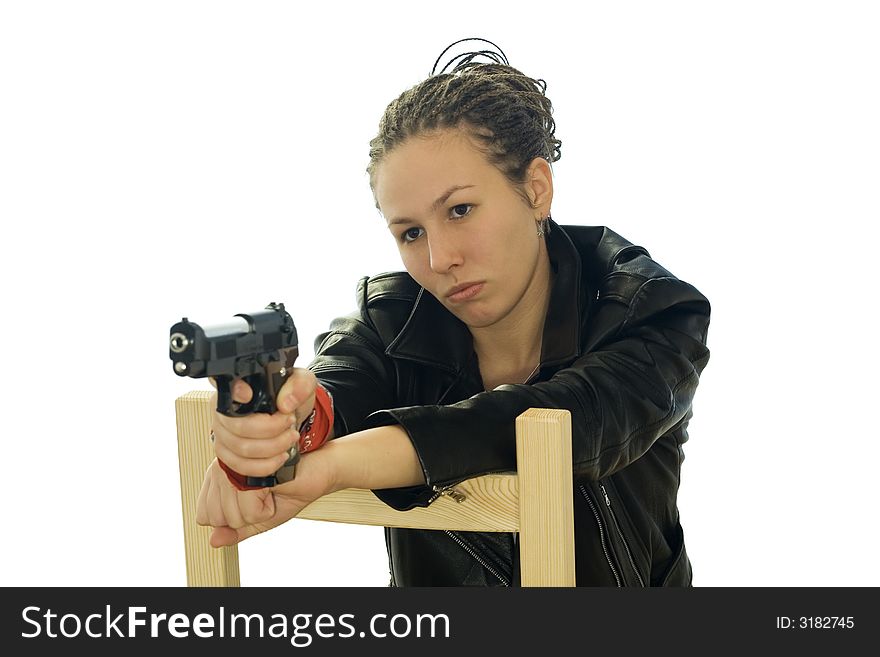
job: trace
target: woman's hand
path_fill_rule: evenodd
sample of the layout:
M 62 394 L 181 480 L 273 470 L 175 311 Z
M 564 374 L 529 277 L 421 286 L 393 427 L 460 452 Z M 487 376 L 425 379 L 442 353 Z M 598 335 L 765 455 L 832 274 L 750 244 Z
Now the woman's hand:
M 250 536 L 281 524 L 293 517 L 307 505 L 331 489 L 332 481 L 329 467 L 315 467 L 310 455 L 303 454 L 296 466 L 296 479 L 282 487 L 242 491 L 236 488 L 215 459 L 207 470 L 197 505 L 197 524 L 214 526 L 210 544 L 215 547 L 234 544 Z M 277 412 L 273 414 L 255 413 L 240 417 L 229 417 L 215 411 L 212 429 L 215 453 L 229 468 L 243 475 L 268 476 L 276 472 L 288 458 L 288 452 L 299 440 L 298 427 L 311 413 L 315 403 L 316 376 L 305 368 L 295 368 L 279 392 L 276 400 Z M 236 380 L 231 394 L 235 402 L 246 403 L 252 398 L 252 390 L 244 381 Z M 211 402 L 216 409 L 216 392 Z
M 276 403 L 278 410 L 275 414 L 255 413 L 240 417 L 230 417 L 215 411 L 212 428 L 216 456 L 235 472 L 248 476 L 266 477 L 274 474 L 287 460 L 289 450 L 300 441 L 298 429 L 314 408 L 317 379 L 309 369 L 294 367 L 292 373 L 285 381 L 277 396 Z M 252 397 L 252 390 L 243 380 L 235 380 L 232 391 L 233 400 L 240 403 L 248 403 Z M 216 409 L 216 392 L 211 403 Z
M 329 461 L 321 456 L 321 449 L 313 453 L 304 454 L 296 467 L 296 477 L 291 481 L 273 488 L 241 491 L 233 485 L 215 459 L 208 468 L 198 499 L 196 520 L 198 524 L 214 527 L 209 543 L 214 547 L 233 545 L 249 537 L 275 527 L 294 517 L 310 503 L 334 489 L 334 480 Z

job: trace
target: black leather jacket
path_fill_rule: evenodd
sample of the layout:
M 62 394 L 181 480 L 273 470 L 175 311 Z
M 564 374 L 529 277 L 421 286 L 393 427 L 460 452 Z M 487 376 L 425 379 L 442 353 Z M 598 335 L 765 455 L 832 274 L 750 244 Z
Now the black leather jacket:
M 515 418 L 530 407 L 567 408 L 572 414 L 577 585 L 591 586 L 689 586 L 692 579 L 676 502 L 691 406 L 700 375 L 710 356 L 706 345 L 710 303 L 696 288 L 679 280 L 650 258 L 649 253 L 604 227 L 560 226 L 551 221 L 546 243 L 555 278 L 544 329 L 540 369 L 526 384 L 501 386 L 485 392 L 468 328 L 403 271 L 362 278 L 357 287 L 358 311 L 333 321 L 329 330 L 316 338 L 312 370 L 334 398 L 337 436 L 387 424 L 400 424 L 408 433 L 422 463 L 427 485 L 373 492 L 386 503 L 400 510 L 429 505 L 445 487 L 475 475 L 515 470 Z M 392 586 L 518 585 L 518 552 L 515 535 L 503 533 L 451 532 L 386 528 Z

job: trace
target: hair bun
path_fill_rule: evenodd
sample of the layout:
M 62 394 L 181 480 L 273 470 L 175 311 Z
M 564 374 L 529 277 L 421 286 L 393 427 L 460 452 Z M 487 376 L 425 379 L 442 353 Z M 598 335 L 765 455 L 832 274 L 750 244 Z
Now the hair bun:
M 455 64 L 449 72 L 451 74 L 455 73 L 468 67 L 474 59 L 481 57 L 485 58 L 496 64 L 510 65 L 503 51 L 494 43 L 485 39 L 477 37 L 472 37 L 458 40 L 445 48 L 435 62 L 430 75 L 443 74 L 451 64 Z M 455 45 L 469 41 L 480 41 L 491 45 L 496 50 L 481 50 L 464 52 L 453 57 L 437 72 L 437 67 L 444 55 Z

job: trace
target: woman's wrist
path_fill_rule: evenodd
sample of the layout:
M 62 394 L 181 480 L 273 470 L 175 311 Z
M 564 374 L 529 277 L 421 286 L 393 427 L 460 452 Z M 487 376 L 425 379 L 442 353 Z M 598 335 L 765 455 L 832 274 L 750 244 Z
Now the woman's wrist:
M 338 461 L 330 448 L 330 443 L 316 450 L 302 454 L 299 462 L 296 466 L 296 473 L 293 482 L 301 476 L 316 482 L 317 496 L 318 498 L 341 489 L 338 480 Z

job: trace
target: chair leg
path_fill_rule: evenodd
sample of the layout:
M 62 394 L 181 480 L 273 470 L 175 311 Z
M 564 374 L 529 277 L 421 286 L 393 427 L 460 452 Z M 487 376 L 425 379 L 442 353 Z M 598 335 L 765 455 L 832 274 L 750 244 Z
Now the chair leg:
M 526 411 L 516 419 L 518 474 L 519 478 L 521 586 L 575 587 L 574 529 L 571 430 L 571 413 L 565 410 L 532 408 Z
M 196 525 L 196 505 L 204 474 L 214 457 L 213 450 L 209 440 L 212 411 L 210 404 L 211 391 L 192 391 L 178 398 L 175 403 L 178 437 L 178 447 L 186 561 L 187 585 L 191 587 L 238 587 L 240 583 L 238 553 L 237 546 L 213 548 L 209 545 L 210 528 Z

